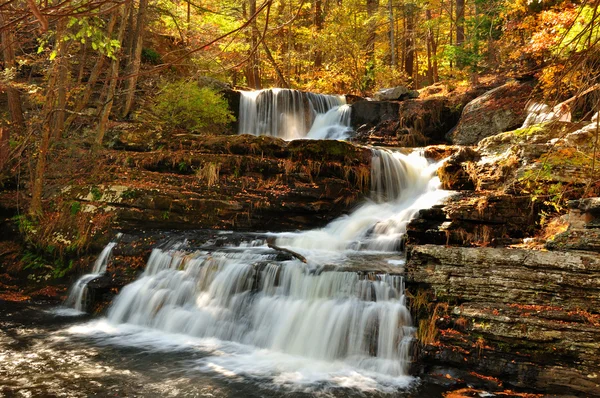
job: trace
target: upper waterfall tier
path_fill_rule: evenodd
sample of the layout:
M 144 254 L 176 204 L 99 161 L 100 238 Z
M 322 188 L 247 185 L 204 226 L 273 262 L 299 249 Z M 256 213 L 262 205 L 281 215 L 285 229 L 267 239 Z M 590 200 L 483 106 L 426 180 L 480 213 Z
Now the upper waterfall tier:
M 254 91 L 241 91 L 239 115 L 239 134 L 265 135 L 276 136 L 287 140 L 303 138 L 326 139 L 342 139 L 347 138 L 350 124 L 350 108 L 346 104 L 345 97 L 338 95 L 328 95 L 311 93 L 294 90 L 277 88 Z

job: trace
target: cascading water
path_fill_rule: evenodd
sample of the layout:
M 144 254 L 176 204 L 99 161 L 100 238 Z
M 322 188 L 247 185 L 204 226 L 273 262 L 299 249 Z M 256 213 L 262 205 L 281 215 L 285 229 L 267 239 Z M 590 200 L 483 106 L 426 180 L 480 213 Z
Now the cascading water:
M 345 104 L 343 105 L 335 106 L 325 113 L 321 113 L 317 114 L 311 127 L 305 138 L 316 139 L 332 139 L 343 140 L 348 138 L 351 131 L 350 124 L 351 109 L 349 105 Z
M 302 252 L 314 250 L 326 251 L 333 250 L 361 250 L 394 251 L 400 247 L 408 223 L 420 209 L 430 207 L 446 196 L 447 192 L 438 189 L 439 180 L 434 174 L 440 164 L 431 164 L 418 150 L 408 155 L 383 149 L 373 149 L 371 177 L 371 200 L 358 208 L 352 214 L 338 218 L 322 229 L 298 233 L 281 234 L 276 241 L 279 246 L 291 246 Z
M 316 273 L 307 266 L 298 262 L 278 263 L 272 261 L 274 256 L 251 253 L 186 253 L 173 250 L 167 251 L 155 249 L 150 258 L 145 272 L 138 280 L 125 288 L 111 307 L 108 318 L 114 323 L 129 323 L 169 332 L 205 338 L 215 337 L 221 340 L 237 342 L 255 347 L 323 361 L 342 361 L 361 369 L 393 376 L 406 375 L 408 347 L 413 331 L 410 325 L 410 313 L 405 307 L 402 276 L 332 271 Z
M 528 114 L 521 128 L 527 128 L 540 123 L 555 121 L 571 122 L 571 113 L 568 107 L 559 105 L 551 109 L 548 105 L 540 103 L 532 103 L 528 105 L 526 110 Z
M 286 89 L 267 89 L 255 91 L 242 91 L 240 100 L 239 117 L 239 134 L 266 135 L 275 136 L 288 140 L 302 138 L 327 139 L 342 139 L 347 138 L 350 127 L 350 108 L 346 105 L 344 96 L 318 94 Z
M 142 275 L 134 282 L 124 287 L 111 306 L 106 323 L 96 328 L 118 334 L 114 344 L 136 344 L 145 338 L 153 344 L 165 344 L 171 348 L 174 341 L 194 339 L 208 353 L 195 367 L 229 377 L 239 375 L 252 376 L 287 385 L 320 384 L 371 389 L 406 387 L 412 380 L 407 373 L 414 332 L 404 293 L 401 262 L 395 254 L 409 221 L 419 209 L 431 206 L 442 197 L 437 188 L 439 182 L 434 176 L 437 164 L 430 164 L 418 151 L 407 155 L 382 149 L 373 149 L 371 200 L 348 216 L 335 220 L 323 229 L 299 233 L 275 234 L 277 245 L 290 247 L 309 258 L 306 264 L 294 258 L 283 260 L 259 239 L 249 244 L 206 250 L 193 250 L 184 241 L 168 248 L 153 250 Z M 168 343 L 161 337 L 140 335 L 166 333 Z M 386 263 L 385 267 L 374 266 L 374 261 Z
M 71 288 L 70 292 L 64 303 L 67 308 L 72 308 L 78 312 L 85 312 L 86 308 L 86 304 L 87 286 L 89 282 L 99 277 L 106 272 L 107 265 L 110 259 L 111 254 L 116 242 L 110 242 L 102 251 L 95 261 L 92 273 L 84 275 L 77 280 Z

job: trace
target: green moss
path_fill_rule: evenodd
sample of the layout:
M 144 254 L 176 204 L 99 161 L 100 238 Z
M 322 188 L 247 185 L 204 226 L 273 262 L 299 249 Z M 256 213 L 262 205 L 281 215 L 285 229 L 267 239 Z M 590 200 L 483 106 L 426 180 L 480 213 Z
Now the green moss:
M 127 200 L 128 199 L 134 199 L 138 197 L 139 197 L 140 193 L 138 190 L 132 189 L 126 189 L 121 195 L 122 198 Z
M 584 168 L 591 167 L 592 160 L 591 157 L 582 152 L 579 151 L 575 148 L 563 148 L 551 152 L 541 157 L 538 161 L 548 164 L 553 167 L 561 167 L 568 166 L 580 168 Z
M 97 187 L 93 186 L 90 190 L 93 200 L 97 201 L 101 199 L 102 198 L 102 194 L 101 190 Z
M 529 137 L 537 134 L 542 133 L 546 130 L 547 125 L 545 124 L 539 124 L 531 126 L 515 130 L 511 132 L 510 133 L 516 137 Z
M 76 215 L 81 209 L 81 203 L 77 201 L 73 201 L 70 205 L 70 211 L 71 215 Z

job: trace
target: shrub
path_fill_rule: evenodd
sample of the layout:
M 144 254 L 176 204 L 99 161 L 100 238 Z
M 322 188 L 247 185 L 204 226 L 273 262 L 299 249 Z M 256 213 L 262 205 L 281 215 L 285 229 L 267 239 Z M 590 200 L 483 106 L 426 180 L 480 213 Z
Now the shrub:
M 155 65 L 160 64 L 161 60 L 160 54 L 153 49 L 147 48 L 143 48 L 142 50 L 141 57 L 143 62 L 148 63 Z
M 169 127 L 185 129 L 194 132 L 199 132 L 205 128 L 221 128 L 235 120 L 229 108 L 226 100 L 216 91 L 207 87 L 199 87 L 195 82 L 179 81 L 163 85 L 154 107 L 155 114 L 161 119 L 163 124 Z

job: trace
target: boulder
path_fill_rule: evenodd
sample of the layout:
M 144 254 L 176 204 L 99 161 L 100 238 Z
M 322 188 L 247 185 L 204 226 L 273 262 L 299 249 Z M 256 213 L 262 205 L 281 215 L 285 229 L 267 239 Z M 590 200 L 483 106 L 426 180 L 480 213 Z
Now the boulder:
M 359 101 L 350 105 L 351 109 L 351 126 L 355 129 L 365 124 L 376 124 L 388 120 L 398 120 L 399 102 L 371 101 Z
M 521 126 L 527 117 L 526 105 L 533 87 L 531 83 L 525 82 L 511 81 L 503 85 L 491 90 L 469 102 L 464 108 L 459 122 L 455 129 L 450 133 L 450 138 L 453 143 L 464 145 L 475 145 L 484 138 L 503 132 L 513 130 Z
M 397 100 L 401 99 L 403 96 L 407 96 L 410 90 L 403 86 L 397 86 L 397 87 L 382 89 L 376 92 L 373 96 L 376 101 L 380 101 Z

